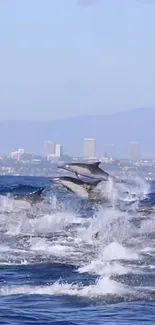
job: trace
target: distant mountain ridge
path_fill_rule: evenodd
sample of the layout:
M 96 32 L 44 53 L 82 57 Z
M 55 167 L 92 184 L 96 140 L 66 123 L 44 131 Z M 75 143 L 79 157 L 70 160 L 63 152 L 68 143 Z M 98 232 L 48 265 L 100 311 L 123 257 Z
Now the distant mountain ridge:
M 65 119 L 49 121 L 21 121 L 15 120 L 9 121 L 0 121 L 0 154 L 6 154 L 13 150 L 20 148 L 38 153 L 43 153 L 43 146 L 44 140 L 52 140 L 57 143 L 61 143 L 64 147 L 65 153 L 81 156 L 83 153 L 83 137 L 94 137 L 96 140 L 96 148 L 97 154 L 102 155 L 104 154 L 104 143 L 110 143 L 114 144 L 113 152 L 115 156 L 122 157 L 126 156 L 128 151 L 128 145 L 129 141 L 138 141 L 141 143 L 142 151 L 147 153 L 151 152 L 155 153 L 154 138 L 155 140 L 155 108 L 147 108 L 139 109 L 141 108 L 129 111 L 125 111 L 110 115 L 94 115 L 74 117 Z

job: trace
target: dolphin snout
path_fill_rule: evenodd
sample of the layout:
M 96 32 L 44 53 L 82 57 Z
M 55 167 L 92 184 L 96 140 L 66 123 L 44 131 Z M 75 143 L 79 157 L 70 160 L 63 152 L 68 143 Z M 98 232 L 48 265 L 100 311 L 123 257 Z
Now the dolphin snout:
M 69 169 L 71 167 L 67 164 L 63 165 L 59 165 L 58 168 L 61 169 Z
M 52 181 L 56 184 L 60 184 L 60 179 L 58 178 L 52 178 Z
M 61 166 L 57 166 L 57 168 L 61 169 L 65 167 L 62 165 L 63 166 L 59 165 Z

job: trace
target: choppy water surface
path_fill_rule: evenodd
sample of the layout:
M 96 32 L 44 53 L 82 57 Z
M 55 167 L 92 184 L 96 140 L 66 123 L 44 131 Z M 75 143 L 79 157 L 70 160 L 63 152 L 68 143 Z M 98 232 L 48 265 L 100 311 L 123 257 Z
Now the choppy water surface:
M 17 190 L 21 192 L 30 190 L 30 186 L 38 187 L 51 184 L 47 180 L 35 178 L 0 177 L 0 290 L 0 324 L 101 324 L 105 323 L 110 324 L 155 324 L 155 216 L 153 212 L 149 214 L 135 212 L 142 199 L 146 206 L 154 203 L 154 193 L 148 194 L 154 191 L 154 184 L 150 185 L 141 180 L 137 180 L 135 185 L 128 187 L 129 193 L 127 197 L 123 196 L 123 192 L 126 188 L 122 185 L 117 186 L 112 184 L 106 185 L 109 197 L 111 201 L 111 206 L 89 203 L 52 187 L 47 191 L 45 201 L 31 206 L 31 204 L 22 200 L 15 200 L 12 196 Z M 133 192 L 138 201 L 129 205 Z M 123 206 L 120 210 L 116 201 L 120 199 Z M 95 239 L 95 233 L 99 230 L 99 235 Z M 4 192 L 12 194 L 4 196 Z

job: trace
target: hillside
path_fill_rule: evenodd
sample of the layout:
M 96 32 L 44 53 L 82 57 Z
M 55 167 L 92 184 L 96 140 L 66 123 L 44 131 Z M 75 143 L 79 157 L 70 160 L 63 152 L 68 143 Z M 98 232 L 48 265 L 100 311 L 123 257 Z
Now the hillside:
M 0 154 L 7 153 L 20 147 L 24 148 L 27 150 L 37 152 L 43 152 L 43 142 L 50 139 L 63 144 L 66 152 L 70 154 L 81 155 L 83 151 L 83 137 L 94 137 L 96 140 L 98 154 L 103 154 L 104 150 L 103 147 L 104 143 L 112 143 L 115 145 L 114 154 L 121 156 L 127 153 L 128 149 L 128 141 L 140 141 L 142 146 L 143 152 L 155 152 L 154 148 L 155 130 L 154 123 L 155 125 L 155 109 L 150 109 L 137 109 L 125 112 L 121 112 L 113 115 L 85 116 L 61 120 L 49 121 L 0 121 Z

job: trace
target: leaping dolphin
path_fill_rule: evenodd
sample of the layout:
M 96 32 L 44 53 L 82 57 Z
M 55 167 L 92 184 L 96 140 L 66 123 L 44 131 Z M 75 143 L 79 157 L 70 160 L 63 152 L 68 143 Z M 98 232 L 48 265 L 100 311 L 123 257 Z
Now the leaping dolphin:
M 67 176 L 64 176 L 60 177 L 56 177 L 51 179 L 54 183 L 58 185 L 62 185 L 63 187 L 67 189 L 71 192 L 81 197 L 85 198 L 89 198 L 89 195 L 92 190 L 96 188 L 96 187 L 101 181 L 102 180 L 97 180 L 92 183 L 88 183 L 76 178 L 71 177 Z
M 39 188 L 39 189 L 31 193 L 27 194 L 19 194 L 13 195 L 13 198 L 16 200 L 23 200 L 31 203 L 32 204 L 42 201 L 43 199 L 41 195 L 45 189 L 45 187 L 41 188 Z
M 71 163 L 60 166 L 58 166 L 58 168 L 67 170 L 68 171 L 75 173 L 78 178 L 78 174 L 83 176 L 106 181 L 110 178 L 114 178 L 115 177 L 111 176 L 106 172 L 99 167 L 99 166 L 101 162 L 98 161 L 98 162 L 88 164 L 86 163 Z

